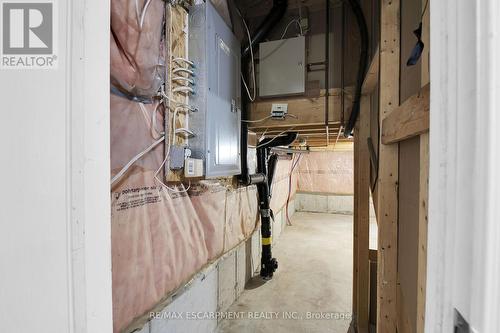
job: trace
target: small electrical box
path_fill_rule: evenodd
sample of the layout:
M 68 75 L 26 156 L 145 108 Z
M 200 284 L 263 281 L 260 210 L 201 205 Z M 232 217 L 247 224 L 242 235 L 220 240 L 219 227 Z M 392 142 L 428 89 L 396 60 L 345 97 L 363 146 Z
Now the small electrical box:
M 271 112 L 271 117 L 274 119 L 278 119 L 283 120 L 288 112 L 288 104 L 274 104 L 273 102 Z
M 203 173 L 204 168 L 202 159 L 187 158 L 185 161 L 184 174 L 185 177 L 188 178 L 199 177 L 203 177 L 204 175 L 204 171 Z
M 184 167 L 185 155 L 185 147 L 177 145 L 174 145 L 170 146 L 170 159 L 169 166 L 171 170 L 180 170 Z
M 305 36 L 266 42 L 259 44 L 259 94 L 262 97 L 268 97 L 284 95 L 296 95 L 305 93 L 306 71 L 306 65 Z

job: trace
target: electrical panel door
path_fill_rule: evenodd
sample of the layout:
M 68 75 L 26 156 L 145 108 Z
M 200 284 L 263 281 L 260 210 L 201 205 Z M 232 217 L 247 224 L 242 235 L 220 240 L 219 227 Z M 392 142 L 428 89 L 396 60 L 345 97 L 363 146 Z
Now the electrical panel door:
M 195 63 L 196 79 L 195 94 L 190 97 L 190 104 L 198 108 L 198 112 L 190 114 L 190 127 L 197 136 L 188 141 L 194 158 L 205 159 L 205 176 L 210 177 L 227 176 L 240 174 L 240 139 L 241 117 L 240 44 L 222 18 L 217 12 L 209 0 L 205 3 L 193 6 L 190 11 L 189 30 L 189 59 Z
M 266 97 L 288 95 L 296 95 L 305 93 L 306 72 L 306 66 L 305 61 L 306 57 L 305 46 L 305 36 L 298 37 L 267 42 L 259 43 L 259 96 Z

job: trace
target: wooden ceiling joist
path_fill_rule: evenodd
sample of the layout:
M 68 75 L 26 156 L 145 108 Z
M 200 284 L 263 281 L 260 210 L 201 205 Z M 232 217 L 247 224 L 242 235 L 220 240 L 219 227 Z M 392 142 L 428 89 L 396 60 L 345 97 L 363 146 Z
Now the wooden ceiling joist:
M 243 10 L 247 18 L 252 18 L 259 17 L 267 15 L 272 7 L 274 1 L 270 0 L 263 0 L 258 3 L 258 6 L 253 5 L 249 6 L 243 3 Z M 288 11 L 298 10 L 300 8 L 306 8 L 311 12 L 323 10 L 325 9 L 325 0 L 300 0 L 298 1 L 289 1 L 287 8 Z
M 250 117 L 250 121 L 259 121 L 255 123 L 250 123 L 250 128 L 260 127 L 265 128 L 271 127 L 292 126 L 306 126 L 314 124 L 319 125 L 325 125 L 325 97 L 324 99 L 325 90 L 323 90 L 319 97 L 284 97 L 258 100 L 251 104 Z M 341 121 L 341 89 L 330 89 L 329 108 L 329 123 L 335 123 Z M 272 108 L 272 104 L 287 104 L 289 116 L 284 120 L 265 119 L 270 115 Z
M 326 132 L 326 128 L 319 128 L 317 129 L 290 129 L 290 131 L 297 132 L 302 135 L 315 134 L 325 134 Z M 276 129 L 272 129 L 255 131 L 255 133 L 262 135 L 262 134 L 271 135 L 278 134 L 284 131 L 286 129 L 274 128 Z M 329 133 L 337 133 L 340 129 L 340 127 L 329 127 Z
M 296 131 L 303 130 L 325 130 L 326 126 L 325 126 L 324 122 L 320 123 L 314 123 L 295 125 L 291 125 L 287 123 L 280 121 L 275 121 L 272 126 L 249 126 L 249 130 L 256 132 L 263 132 L 267 129 L 268 130 L 278 130 L 282 131 L 288 128 L 292 128 Z M 340 128 L 340 122 L 336 121 L 336 122 L 333 121 L 329 122 L 329 129 Z

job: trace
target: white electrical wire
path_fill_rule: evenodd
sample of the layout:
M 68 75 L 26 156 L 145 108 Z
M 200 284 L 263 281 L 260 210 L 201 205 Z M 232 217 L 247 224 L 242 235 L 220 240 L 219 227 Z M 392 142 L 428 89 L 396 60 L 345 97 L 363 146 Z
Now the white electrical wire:
M 196 109 L 193 109 L 191 106 L 187 105 L 184 104 L 184 105 L 179 106 L 174 109 L 173 116 L 172 136 L 172 144 L 174 145 L 176 142 L 176 119 L 177 115 L 180 110 L 185 109 L 189 112 L 195 112 Z
M 188 109 L 193 112 L 197 112 L 198 110 L 197 108 L 189 105 L 185 103 L 179 102 L 171 98 L 162 91 L 160 92 L 158 92 L 157 96 L 163 99 L 165 99 L 172 103 L 173 103 L 181 107 Z
M 140 18 L 141 14 L 139 10 L 139 7 L 138 0 L 135 0 L 136 17 L 137 23 L 139 26 L 140 24 Z
M 160 138 L 165 133 L 163 132 L 159 132 L 156 128 L 156 121 L 157 123 L 156 117 L 157 119 L 156 114 L 159 107 L 162 103 L 161 102 L 156 105 L 151 115 L 151 119 L 149 119 L 149 115 L 147 110 L 144 104 L 143 103 L 139 103 L 139 105 L 146 120 L 148 126 L 150 127 L 151 135 L 155 140 Z
M 275 140 L 280 136 L 285 133 L 295 128 L 296 127 L 293 127 L 289 128 L 283 131 L 276 135 L 269 141 L 265 143 L 257 145 L 256 148 L 259 148 L 263 146 L 267 145 Z
M 302 27 L 300 23 L 299 19 L 292 19 L 287 25 L 282 34 L 280 38 L 281 39 L 283 39 L 286 34 L 286 33 L 288 30 L 288 29 L 292 23 L 296 23 L 299 28 L 300 32 L 300 35 L 303 36 L 303 32 Z
M 172 78 L 172 81 L 182 81 L 189 82 L 187 83 L 193 85 L 195 84 L 194 80 L 191 79 L 187 77 L 181 76 L 177 76 Z
M 176 118 L 178 111 L 183 107 L 178 107 L 174 109 L 172 122 L 173 123 L 172 130 L 172 145 L 175 145 L 176 141 L 176 137 L 175 133 L 176 127 Z
M 179 128 L 175 130 L 175 134 L 179 134 L 183 133 L 185 137 L 185 138 L 192 137 L 196 136 L 195 133 L 190 130 L 186 128 Z
M 124 175 L 127 170 L 136 162 L 153 149 L 165 140 L 165 136 L 162 136 L 162 137 L 154 142 L 148 147 L 132 158 L 111 180 L 111 186 Z
M 293 114 L 288 114 L 288 113 L 283 117 L 287 118 L 285 117 L 290 117 L 296 119 L 300 118 L 299 117 Z
M 144 24 L 145 16 L 147 12 L 148 8 L 151 3 L 151 0 L 147 0 L 141 12 L 139 14 L 139 11 L 138 0 L 135 0 L 136 12 L 137 17 L 140 30 L 142 31 L 143 26 Z
M 258 142 L 260 142 L 265 136 L 269 129 L 270 128 L 266 128 L 262 134 L 257 141 Z M 254 148 L 256 148 L 255 146 Z
M 162 186 L 168 190 L 175 193 L 184 193 L 188 191 L 190 189 L 191 185 L 191 181 L 189 181 L 189 183 L 188 187 L 182 190 L 180 190 L 174 189 L 168 186 L 159 179 L 158 175 L 159 173 L 162 169 L 169 157 L 170 151 L 170 146 L 169 146 L 167 151 L 165 155 L 166 155 L 160 166 L 156 171 L 154 175 L 154 179 Z M 183 185 L 182 182 L 181 185 Z
M 180 67 L 178 68 L 173 69 L 172 73 L 175 74 L 179 73 L 183 73 L 183 72 L 188 74 L 192 76 L 196 76 L 193 70 L 187 69 L 189 68 Z
M 242 122 L 249 123 L 255 123 L 262 122 L 269 119 L 271 119 L 274 117 L 271 115 L 266 117 L 265 117 L 261 119 L 255 120 L 241 120 Z M 299 117 L 293 114 L 288 114 L 288 113 L 284 115 L 284 118 L 289 117 L 291 117 L 295 119 L 299 119 L 297 118 Z
M 254 102 L 256 98 L 256 86 L 255 71 L 254 56 L 253 52 L 252 41 L 249 29 L 240 11 L 239 11 L 237 7 L 236 9 L 243 22 L 248 38 L 251 57 L 252 72 L 253 88 L 253 94 L 250 94 L 250 91 L 248 86 L 245 80 L 244 79 L 243 73 L 241 73 L 241 78 L 248 95 L 249 98 L 251 102 Z
M 165 135 L 165 132 L 158 132 L 156 128 L 156 126 L 157 116 L 156 118 L 157 111 L 161 103 L 158 103 L 158 104 L 155 108 L 152 113 L 151 128 L 151 134 L 154 139 L 158 139 L 163 135 Z
M 174 57 L 173 62 L 175 62 L 180 65 L 183 63 L 185 63 L 194 68 L 195 66 L 193 62 L 187 59 L 180 57 L 176 58 L 175 59 Z
M 194 94 L 194 89 L 188 86 L 181 86 L 173 89 L 172 90 L 173 93 L 177 93 L 178 92 L 182 93 L 187 94 L 189 93 Z
M 151 125 L 151 121 L 149 115 L 149 114 L 143 103 L 140 102 L 138 103 L 145 121 L 146 124 L 149 128 Z
M 255 123 L 262 122 L 271 118 L 272 118 L 271 114 L 270 116 L 268 116 L 258 120 L 241 120 L 242 122 L 249 123 Z

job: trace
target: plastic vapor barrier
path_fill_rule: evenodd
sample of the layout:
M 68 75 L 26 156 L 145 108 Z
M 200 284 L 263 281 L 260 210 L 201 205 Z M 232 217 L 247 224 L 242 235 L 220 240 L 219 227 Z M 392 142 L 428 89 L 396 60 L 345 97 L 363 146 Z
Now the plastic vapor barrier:
M 182 184 L 167 184 L 172 189 L 164 188 L 154 177 L 164 158 L 164 141 L 136 161 L 111 187 L 112 206 L 113 315 L 115 332 L 127 332 L 132 324 L 146 321 L 149 311 L 161 309 L 170 295 L 187 282 L 201 269 L 250 236 L 258 225 L 258 213 L 257 190 L 255 186 L 237 188 L 214 180 L 192 183 L 187 191 Z M 164 80 L 163 70 L 165 45 L 163 38 L 165 2 L 161 0 L 142 1 L 137 0 L 111 0 L 111 82 L 114 89 L 110 99 L 111 125 L 111 177 L 115 176 L 136 155 L 162 137 L 165 110 L 159 101 L 150 102 Z M 149 104 L 138 103 L 149 99 Z M 158 178 L 163 179 L 160 171 Z
M 114 88 L 127 95 L 144 99 L 150 99 L 157 92 L 165 78 L 165 61 L 163 33 L 164 29 L 165 0 L 111 0 L 111 83 Z
M 193 184 L 187 192 L 177 193 L 163 187 L 153 177 L 163 158 L 163 144 L 159 146 L 136 162 L 112 189 L 112 248 L 113 270 L 113 299 L 115 332 L 120 331 L 155 307 L 203 267 L 237 245 L 250 236 L 255 229 L 258 222 L 257 191 L 255 186 L 234 189 L 214 181 L 206 181 Z M 112 177 L 139 151 L 153 142 L 148 121 L 150 117 L 144 115 L 138 103 L 116 96 L 111 97 L 111 149 Z M 151 113 L 155 105 L 147 105 L 144 113 Z M 177 187 L 177 191 L 183 189 L 182 185 Z
M 292 173 L 292 168 L 293 162 L 297 162 L 299 157 L 297 155 L 292 159 L 279 159 L 276 167 L 276 171 L 273 179 L 273 183 L 271 188 L 272 194 L 270 205 L 271 209 L 276 213 L 282 209 L 287 204 L 287 200 L 292 199 L 295 195 L 297 188 L 297 172 L 298 166 Z
M 354 187 L 353 170 L 354 164 L 352 151 L 328 151 L 324 152 L 312 152 L 309 154 L 304 154 L 301 159 L 298 166 L 298 192 L 306 192 L 347 195 L 353 195 L 354 191 Z

